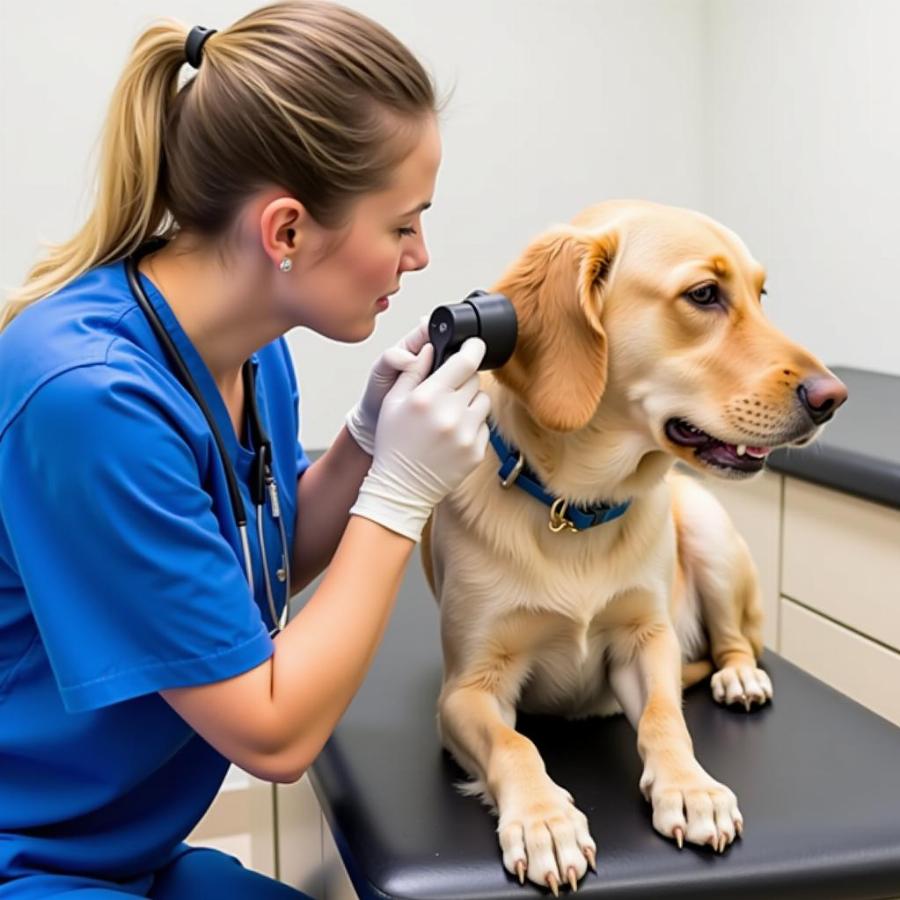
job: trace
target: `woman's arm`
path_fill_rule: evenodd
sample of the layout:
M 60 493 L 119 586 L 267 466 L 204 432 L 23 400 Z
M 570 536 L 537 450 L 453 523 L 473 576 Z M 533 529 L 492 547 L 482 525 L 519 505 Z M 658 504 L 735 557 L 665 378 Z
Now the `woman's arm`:
M 356 500 L 360 486 L 371 465 L 375 431 L 380 409 L 385 397 L 397 381 L 399 374 L 413 366 L 428 341 L 428 317 L 422 317 L 416 327 L 399 342 L 381 355 L 371 370 L 362 398 L 347 416 L 347 422 L 327 452 L 305 471 L 297 486 L 297 516 L 291 564 L 291 593 L 295 594 L 321 573 L 331 560 L 346 525 L 350 509 Z M 432 356 L 423 359 L 426 372 Z
M 483 460 L 488 438 L 489 397 L 480 391 L 477 370 L 486 350 L 483 340 L 471 339 L 429 379 L 423 380 L 430 362 L 430 352 L 421 353 L 398 378 L 391 402 L 383 406 L 379 419 L 380 450 L 363 483 L 326 574 L 301 611 L 276 638 L 274 656 L 249 671 L 215 683 L 166 690 L 160 692 L 177 713 L 222 754 L 249 772 L 273 781 L 295 781 L 318 755 L 366 674 L 384 632 L 409 557 L 434 506 Z M 352 451 L 342 434 L 336 442 L 335 460 Z
M 231 679 L 205 685 L 162 691 L 162 695 L 180 716 L 220 752 L 242 768 L 268 781 L 295 782 L 318 754 L 364 679 L 386 627 L 414 542 L 366 518 L 352 516 L 324 578 L 308 602 L 275 639 L 275 654 L 262 665 Z
M 291 563 L 291 594 L 297 593 L 323 571 L 332 559 L 348 521 L 349 510 L 357 498 L 360 485 L 372 462 L 372 458 L 360 448 L 350 435 L 347 428 L 343 427 L 330 447 L 322 456 L 309 466 L 297 483 L 295 532 Z

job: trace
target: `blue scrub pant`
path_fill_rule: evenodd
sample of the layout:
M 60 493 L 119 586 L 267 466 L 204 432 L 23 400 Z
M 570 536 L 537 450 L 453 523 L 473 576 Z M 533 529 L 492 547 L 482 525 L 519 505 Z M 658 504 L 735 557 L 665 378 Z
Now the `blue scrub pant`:
M 306 895 L 291 887 L 243 867 L 238 860 L 219 851 L 206 848 L 190 848 L 156 873 L 147 889 L 78 876 L 39 874 L 15 879 L 0 886 L 0 900 L 42 900 L 59 897 L 75 900 L 122 900 L 128 896 L 148 897 L 157 900 L 192 900 L 204 897 L 238 900 L 311 900 Z

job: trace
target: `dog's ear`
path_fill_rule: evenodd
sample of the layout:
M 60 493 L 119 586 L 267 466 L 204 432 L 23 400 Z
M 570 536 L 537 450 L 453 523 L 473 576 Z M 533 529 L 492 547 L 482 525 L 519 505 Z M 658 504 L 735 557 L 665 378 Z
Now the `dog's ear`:
M 508 362 L 494 373 L 498 381 L 516 393 L 540 426 L 557 431 L 573 431 L 585 426 L 598 406 L 605 388 L 607 375 L 607 339 L 601 323 L 603 302 L 618 244 L 616 232 L 594 233 L 571 228 L 560 228 L 547 233 L 535 240 L 493 289 L 509 297 L 515 308 L 518 320 L 518 337 L 514 354 Z

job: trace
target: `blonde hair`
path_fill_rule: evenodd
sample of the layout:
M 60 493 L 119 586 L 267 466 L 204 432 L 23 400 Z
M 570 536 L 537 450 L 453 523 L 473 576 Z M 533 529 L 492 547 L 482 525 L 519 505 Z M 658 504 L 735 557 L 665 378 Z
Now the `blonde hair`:
M 91 268 L 126 257 L 151 236 L 170 237 L 183 228 L 213 240 L 227 233 L 242 202 L 267 185 L 279 185 L 300 201 L 316 221 L 329 227 L 339 225 L 354 197 L 386 186 L 393 169 L 410 149 L 422 119 L 438 111 L 433 83 L 414 55 L 386 29 L 361 14 L 324 0 L 290 0 L 259 9 L 206 39 L 198 72 L 179 89 L 178 77 L 185 60 L 186 26 L 171 19 L 152 25 L 137 40 L 112 97 L 102 136 L 95 207 L 79 232 L 69 240 L 49 247 L 48 255 L 32 267 L 23 286 L 11 293 L 0 316 L 0 331 L 30 303 L 55 292 Z

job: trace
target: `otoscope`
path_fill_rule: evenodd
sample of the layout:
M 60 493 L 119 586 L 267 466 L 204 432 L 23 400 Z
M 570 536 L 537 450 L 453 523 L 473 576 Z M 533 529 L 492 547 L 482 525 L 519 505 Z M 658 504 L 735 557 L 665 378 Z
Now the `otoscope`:
M 487 349 L 478 370 L 496 369 L 505 364 L 511 356 L 515 347 L 518 329 L 515 309 L 506 295 L 476 290 L 471 293 L 461 302 L 437 307 L 433 311 L 428 324 L 429 339 L 434 348 L 434 357 L 431 371 L 435 371 L 454 353 L 458 351 L 465 340 L 471 337 L 479 337 L 484 339 Z

